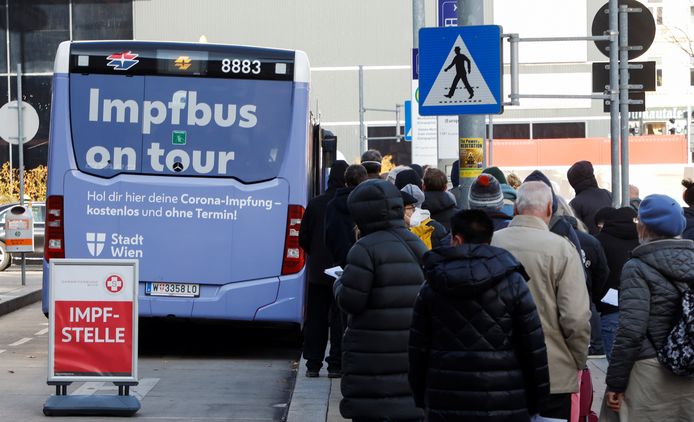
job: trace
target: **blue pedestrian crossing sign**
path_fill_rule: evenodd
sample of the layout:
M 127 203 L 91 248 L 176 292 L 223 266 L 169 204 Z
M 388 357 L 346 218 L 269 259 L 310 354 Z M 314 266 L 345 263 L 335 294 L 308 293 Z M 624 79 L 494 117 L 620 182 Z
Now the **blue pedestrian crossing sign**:
M 421 28 L 419 35 L 419 45 L 420 57 L 419 64 L 420 80 L 419 91 L 420 95 L 419 114 L 425 115 L 499 114 L 503 112 L 502 88 L 502 73 L 501 27 L 496 25 L 438 28 Z

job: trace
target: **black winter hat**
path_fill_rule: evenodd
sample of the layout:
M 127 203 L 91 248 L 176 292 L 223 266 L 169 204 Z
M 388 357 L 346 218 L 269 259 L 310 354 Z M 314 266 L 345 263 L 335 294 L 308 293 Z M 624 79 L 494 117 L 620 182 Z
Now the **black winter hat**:
M 413 184 L 417 186 L 421 189 L 422 187 L 422 180 L 414 169 L 406 169 L 399 172 L 395 179 L 395 186 L 400 190 L 409 184 Z
M 423 179 L 423 168 L 418 164 L 412 164 L 408 166 L 415 171 L 421 179 L 422 177 Z
M 337 160 L 331 165 L 328 181 L 328 189 L 337 189 L 345 187 L 345 172 L 349 165 L 346 161 L 342 160 Z
M 497 167 L 496 166 L 492 166 L 487 168 L 483 170 L 483 173 L 489 174 L 498 180 L 497 181 L 501 184 L 508 184 L 508 183 L 502 171 Z
M 598 187 L 596 179 L 594 175 L 594 169 L 591 162 L 583 160 L 575 163 L 571 166 L 567 172 L 567 177 L 570 184 L 573 187 L 577 194 L 586 189 L 592 187 Z

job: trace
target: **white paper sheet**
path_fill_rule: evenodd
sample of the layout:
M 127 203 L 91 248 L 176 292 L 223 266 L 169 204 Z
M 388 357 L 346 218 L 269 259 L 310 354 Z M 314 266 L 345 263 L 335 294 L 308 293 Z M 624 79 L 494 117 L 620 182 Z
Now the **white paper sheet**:
M 618 306 L 618 292 L 616 289 L 610 288 L 603 298 L 601 300 L 602 303 L 608 304 L 614 306 Z
M 324 273 L 336 279 L 340 277 L 343 273 L 343 269 L 339 266 L 335 266 L 324 270 Z

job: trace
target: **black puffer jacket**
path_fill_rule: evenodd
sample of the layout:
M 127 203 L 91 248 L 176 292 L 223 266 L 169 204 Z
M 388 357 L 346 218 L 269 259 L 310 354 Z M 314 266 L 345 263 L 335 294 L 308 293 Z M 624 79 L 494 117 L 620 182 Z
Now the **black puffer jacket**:
M 325 216 L 328 203 L 333 199 L 337 190 L 344 187 L 344 173 L 348 165 L 344 160 L 338 160 L 332 166 L 329 178 L 327 191 L 323 194 L 311 199 L 306 208 L 299 231 L 299 244 L 308 255 L 307 264 L 309 283 L 332 285 L 334 279 L 324 273 L 325 269 L 333 266 L 334 259 L 325 245 L 324 239 L 325 235 Z
M 600 231 L 595 223 L 595 214 L 602 208 L 612 206 L 612 196 L 610 192 L 605 189 L 599 188 L 595 177 L 593 168 L 591 163 L 587 161 L 581 161 L 574 164 L 567 172 L 567 177 L 576 194 L 575 198 L 570 201 L 570 204 L 574 210 L 577 216 L 588 228 L 590 234 L 595 235 Z
M 634 364 L 638 360 L 656 357 L 656 350 L 660 348 L 681 314 L 681 292 L 672 282 L 679 283 L 680 288 L 694 287 L 694 242 L 689 240 L 669 239 L 647 243 L 636 248 L 632 253 L 633 258 L 625 264 L 622 274 L 619 302 L 620 319 L 606 381 L 609 391 L 624 392 L 628 384 L 630 373 Z
M 422 411 L 416 408 L 408 382 L 408 341 L 414 303 L 424 278 L 419 261 L 426 250 L 424 244 L 406 228 L 403 219 L 404 209 L 401 195 L 394 185 L 384 180 L 369 180 L 358 186 L 349 197 L 349 208 L 362 236 L 349 252 L 344 273 L 335 283 L 334 290 L 338 306 L 349 315 L 343 341 L 343 349 L 341 390 L 343 397 L 340 406 L 342 417 L 349 418 L 414 419 L 422 417 Z
M 578 223 L 576 218 L 571 216 L 562 216 L 573 228 L 579 240 L 586 277 L 586 281 L 591 299 L 597 307 L 606 291 L 605 286 L 607 282 L 609 274 L 609 269 L 606 256 L 603 248 L 599 241 L 593 236 L 578 229 Z
M 452 217 L 458 210 L 456 207 L 456 201 L 452 195 L 443 191 L 425 191 L 425 199 L 422 205 L 423 209 L 429 210 L 431 214 L 431 218 L 442 224 L 447 230 L 451 231 L 450 221 Z
M 349 194 L 355 189 L 346 187 L 337 190 L 333 198 L 327 205 L 325 217 L 325 234 L 324 243 L 333 260 L 333 265 L 338 265 L 344 268 L 346 261 L 347 254 L 356 241 L 355 223 L 349 211 L 347 204 Z
M 602 290 L 598 295 L 601 300 L 610 288 L 620 291 L 620 281 L 624 264 L 629 260 L 631 253 L 639 244 L 638 235 L 634 221 L 636 214 L 631 207 L 623 207 L 618 209 L 610 211 L 605 217 L 603 228 L 596 236 L 603 248 L 607 261 L 609 272 L 607 281 Z M 596 305 L 601 314 L 607 314 L 619 311 L 619 308 L 599 301 Z
M 549 377 L 544 337 L 540 320 L 521 265 L 512 255 L 503 249 L 487 245 L 470 245 L 435 249 L 425 255 L 425 272 L 428 283 L 422 287 L 416 303 L 410 338 L 410 380 L 417 405 L 427 409 L 427 421 L 529 421 L 530 415 L 538 413 L 549 394 Z
M 694 240 L 694 209 L 690 207 L 683 208 L 686 221 L 686 226 L 684 231 L 682 234 L 682 238 L 685 239 Z

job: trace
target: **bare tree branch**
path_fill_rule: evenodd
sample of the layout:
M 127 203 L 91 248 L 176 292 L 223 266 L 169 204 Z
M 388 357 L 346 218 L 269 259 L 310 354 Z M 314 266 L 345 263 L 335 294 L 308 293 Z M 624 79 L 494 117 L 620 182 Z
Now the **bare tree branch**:
M 692 58 L 694 58 L 694 39 L 688 32 L 681 28 L 677 27 L 673 27 L 665 26 L 665 31 L 668 41 L 676 46 Z

